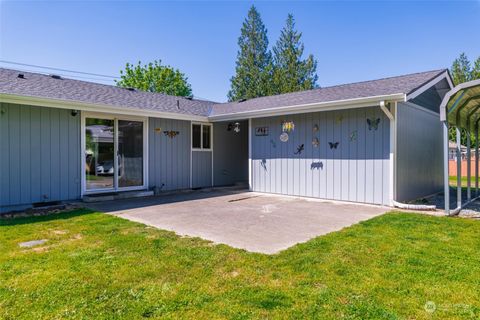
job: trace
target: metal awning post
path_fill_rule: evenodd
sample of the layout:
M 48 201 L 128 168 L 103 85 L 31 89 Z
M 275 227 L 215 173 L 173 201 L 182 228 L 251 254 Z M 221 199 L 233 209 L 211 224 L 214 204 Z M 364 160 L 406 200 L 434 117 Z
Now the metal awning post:
M 461 131 L 459 127 L 457 125 L 456 129 L 456 133 L 457 161 L 457 208 L 461 208 L 462 202 L 461 178 Z
M 467 136 L 467 156 L 466 154 L 467 160 L 467 201 L 468 203 L 471 199 L 471 149 L 470 145 L 471 141 L 470 135 L 470 131 L 468 131 L 466 132 Z
M 443 124 L 443 133 L 444 155 L 443 159 L 444 169 L 444 198 L 445 214 L 448 215 L 450 214 L 450 201 L 449 197 L 450 193 L 449 186 L 449 136 L 448 121 L 444 121 Z
M 478 121 L 475 126 L 475 194 L 477 198 L 479 194 L 479 134 Z

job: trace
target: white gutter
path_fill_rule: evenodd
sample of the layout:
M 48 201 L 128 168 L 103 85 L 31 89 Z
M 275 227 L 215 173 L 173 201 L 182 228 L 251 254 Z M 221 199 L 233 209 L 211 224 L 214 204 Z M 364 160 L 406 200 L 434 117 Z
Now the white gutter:
M 402 93 L 398 93 L 396 94 L 384 95 L 367 97 L 332 101 L 297 105 L 286 106 L 249 111 L 239 112 L 219 115 L 209 116 L 208 119 L 213 122 L 218 121 L 226 121 L 239 120 L 249 118 L 256 118 L 292 114 L 306 113 L 320 111 L 324 111 L 346 109 L 366 107 L 379 106 L 382 101 L 395 102 L 406 102 L 406 94 Z
M 110 106 L 109 105 L 88 103 L 57 99 L 33 97 L 31 96 L 19 95 L 0 93 L 0 102 L 16 104 L 39 106 L 66 109 L 70 109 L 94 112 L 103 112 L 115 114 L 142 116 L 191 121 L 208 122 L 208 118 L 205 116 L 198 116 L 172 112 L 166 112 L 134 108 Z

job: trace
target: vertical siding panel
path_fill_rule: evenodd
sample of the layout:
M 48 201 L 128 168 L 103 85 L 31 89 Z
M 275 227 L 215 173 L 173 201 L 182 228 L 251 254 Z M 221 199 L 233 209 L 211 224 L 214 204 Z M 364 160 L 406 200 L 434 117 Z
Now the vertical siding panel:
M 375 175 L 374 167 L 375 151 L 375 135 L 376 131 L 372 128 L 370 131 L 367 127 L 366 134 L 366 174 L 365 178 L 366 192 L 366 197 L 365 201 L 368 203 L 374 203 L 374 194 L 375 188 L 374 190 L 375 179 L 374 175 Z M 367 113 L 367 118 L 371 119 L 375 119 L 376 113 L 370 108 L 368 108 Z
M 0 152 L 0 206 L 9 204 L 9 169 L 10 167 L 9 156 L 7 152 Z M 8 104 L 4 103 L 0 103 L 0 111 L 5 111 L 3 114 L 0 112 L 0 150 L 8 150 L 9 146 L 10 139 L 9 132 L 9 125 L 8 116 L 10 112 L 10 108 Z
M 42 131 L 41 121 L 42 109 L 38 107 L 32 107 L 31 112 L 31 121 L 30 119 L 31 127 L 30 135 L 31 145 L 30 170 L 31 170 L 31 184 L 30 188 L 32 197 L 30 202 L 38 202 L 42 200 L 41 194 L 42 186 L 42 169 L 43 165 L 42 152 Z
M 336 111 L 334 114 L 333 125 L 333 142 L 335 143 L 339 142 L 337 149 L 332 149 L 333 153 L 334 162 L 334 166 L 333 185 L 334 189 L 333 198 L 336 199 L 341 199 L 341 185 L 342 181 L 341 176 L 341 151 L 344 147 L 341 142 L 341 131 L 343 119 L 341 119 L 341 115 L 342 115 L 340 111 Z
M 20 177 L 20 109 L 14 107 L 10 109 L 8 114 L 9 122 L 9 137 L 10 139 L 8 153 L 10 158 L 9 161 L 10 164 L 9 169 L 10 176 L 9 183 L 9 203 L 19 203 L 20 201 L 21 184 Z
M 383 116 L 385 122 L 383 128 L 383 139 L 382 162 L 382 166 L 383 176 L 382 185 L 383 183 L 382 192 L 382 204 L 389 205 L 390 177 L 389 171 L 390 167 L 389 152 L 390 154 L 390 121 L 387 116 Z
M 334 143 L 334 133 L 333 135 L 334 127 L 334 115 L 331 111 L 326 114 L 326 132 L 327 144 L 326 163 L 325 167 L 326 171 L 326 198 L 331 199 L 335 198 L 334 197 L 334 151 L 330 148 L 329 144 L 330 142 Z
M 365 109 L 357 109 L 358 137 L 358 150 L 357 173 L 357 202 L 366 202 L 366 180 L 365 182 L 366 176 L 366 133 L 367 129 L 366 122 L 366 114 Z
M 31 132 L 31 121 L 30 114 L 32 108 L 28 106 L 23 106 L 21 110 L 20 121 L 20 177 L 21 184 L 20 197 L 20 203 L 29 203 L 31 198 L 31 190 L 30 186 L 31 176 L 31 168 L 30 164 L 31 158 L 31 142 L 30 138 Z M 63 177 L 69 177 L 66 173 Z M 5 149 L 0 149 L 1 150 L 7 150 Z
M 321 167 L 319 171 L 319 198 L 327 198 L 327 171 L 328 167 L 327 154 L 329 150 L 328 147 L 328 135 L 327 137 L 328 129 L 327 120 L 328 116 L 328 112 L 319 113 L 319 136 L 320 144 L 319 146 L 320 164 Z
M 81 114 L 77 114 L 75 117 L 67 116 L 68 120 L 68 161 L 68 173 L 69 177 L 68 188 L 68 199 L 77 199 L 80 197 L 81 189 L 81 180 L 85 173 L 81 171 L 81 161 L 85 161 L 85 155 L 81 153 L 81 135 L 84 134 L 81 130 Z
M 306 176 L 305 183 L 306 196 L 311 197 L 313 196 L 313 182 L 312 184 L 314 172 L 311 168 L 311 164 L 313 161 L 313 147 L 312 143 L 313 135 L 313 118 L 315 114 L 306 114 L 306 119 L 305 150 L 303 154 L 304 164 L 304 168 Z
M 288 142 L 286 143 L 282 142 L 279 138 L 282 133 L 283 133 L 281 129 L 281 120 L 280 118 L 277 122 L 278 130 L 278 139 L 277 137 L 278 144 L 281 148 L 281 153 L 282 157 L 281 161 L 282 179 L 281 184 L 282 182 L 282 194 L 288 194 L 289 192 L 289 176 L 288 167 L 289 163 L 288 158 Z
M 41 131 L 40 130 L 41 138 L 41 191 L 40 198 L 41 196 L 41 201 L 50 198 L 50 161 L 50 150 L 49 146 L 50 142 L 50 109 L 45 108 L 41 108 L 41 117 L 40 121 Z
M 378 204 L 382 204 L 383 200 L 383 165 L 382 161 L 383 151 L 383 135 L 384 131 L 383 128 L 385 125 L 385 120 L 382 115 L 383 111 L 375 108 L 375 119 L 381 119 L 377 131 L 373 131 L 374 133 L 374 162 L 373 160 L 374 168 L 374 203 Z
M 51 180 L 50 189 L 50 195 L 49 199 L 60 199 L 60 179 L 59 175 L 60 163 L 60 130 L 59 126 L 60 118 L 60 110 L 51 108 L 50 137 L 50 182 Z
M 349 112 L 349 130 L 348 135 L 349 153 L 348 168 L 349 166 L 348 185 L 348 195 L 349 193 L 348 201 L 357 201 L 357 163 L 358 155 L 357 151 L 358 145 L 358 133 L 357 114 L 356 110 L 352 109 Z M 356 132 L 357 136 L 356 139 L 351 140 L 350 136 Z
M 284 178 L 282 172 L 282 150 L 283 144 L 279 141 L 280 129 L 278 123 L 278 118 L 273 118 L 272 121 L 271 135 L 270 139 L 275 147 L 276 161 L 275 182 L 276 193 L 282 193 L 282 187 L 283 189 L 282 181 Z
M 69 179 L 68 168 L 71 164 L 69 159 L 70 153 L 68 142 L 69 135 L 71 134 L 68 129 L 69 121 L 69 117 L 72 117 L 67 110 L 62 110 L 60 114 L 59 131 L 59 152 L 60 150 L 59 159 L 60 159 L 59 164 L 58 173 L 60 177 L 59 190 L 59 195 L 60 199 L 65 200 L 69 199 L 69 184 L 73 183 L 73 179 Z M 68 135 L 63 133 L 68 132 Z
M 342 111 L 341 113 L 343 118 L 341 126 L 341 135 L 340 142 L 341 148 L 341 172 L 341 199 L 348 201 L 349 199 L 349 161 L 350 157 L 349 150 L 350 150 L 349 145 L 349 128 L 350 120 L 348 111 Z

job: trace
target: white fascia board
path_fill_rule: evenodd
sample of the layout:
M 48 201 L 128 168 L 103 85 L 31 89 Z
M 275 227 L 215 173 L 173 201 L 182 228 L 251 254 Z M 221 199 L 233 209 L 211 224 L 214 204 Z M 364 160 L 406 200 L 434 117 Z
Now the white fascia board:
M 307 113 L 321 111 L 342 110 L 346 109 L 379 106 L 381 101 L 388 102 L 406 102 L 406 95 L 402 93 L 388 95 L 374 96 L 362 98 L 349 99 L 307 104 L 272 108 L 250 111 L 226 114 L 207 117 L 211 122 L 239 120 L 249 118 L 257 118 L 282 115 Z
M 65 109 L 71 109 L 92 112 L 100 112 L 114 114 L 141 116 L 161 118 L 194 121 L 208 122 L 208 118 L 203 116 L 199 116 L 169 112 L 164 112 L 152 110 L 138 109 L 123 107 L 117 107 L 100 104 L 94 104 L 64 100 L 56 99 L 33 97 L 29 96 L 0 93 L 0 102 L 16 104 L 29 105 Z
M 439 82 L 443 80 L 443 79 L 447 80 L 451 90 L 453 88 L 453 84 L 452 83 L 449 75 L 447 71 L 445 71 L 438 76 L 433 79 L 422 86 L 413 92 L 407 95 L 407 101 L 413 99 L 417 97 Z

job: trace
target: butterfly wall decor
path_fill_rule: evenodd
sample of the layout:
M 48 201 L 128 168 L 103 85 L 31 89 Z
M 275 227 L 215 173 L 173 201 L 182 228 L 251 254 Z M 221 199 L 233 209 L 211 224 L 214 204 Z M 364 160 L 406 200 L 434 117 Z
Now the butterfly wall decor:
M 312 144 L 314 147 L 318 147 L 320 143 L 319 139 L 316 137 L 315 136 L 312 140 Z
M 169 130 L 171 131 L 163 131 L 163 132 L 165 135 L 166 136 L 172 139 L 176 136 L 179 135 L 179 131 L 175 131 Z
M 370 132 L 373 129 L 375 132 L 378 128 L 378 125 L 380 121 L 380 118 L 372 119 L 374 118 L 369 118 L 368 117 L 367 122 Z
M 337 148 L 339 144 L 339 142 L 329 142 L 330 149 L 337 149 Z
M 304 149 L 304 144 L 302 144 L 297 147 L 297 151 L 293 153 L 296 155 L 300 155 Z

